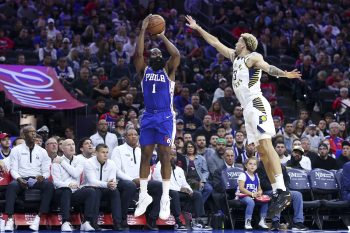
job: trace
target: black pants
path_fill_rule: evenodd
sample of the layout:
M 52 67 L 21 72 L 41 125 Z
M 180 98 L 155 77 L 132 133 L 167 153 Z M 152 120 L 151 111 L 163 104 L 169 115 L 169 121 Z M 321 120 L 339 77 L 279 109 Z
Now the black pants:
M 60 200 L 60 207 L 62 218 L 62 222 L 70 221 L 70 209 L 72 205 L 79 205 L 84 204 L 84 217 L 86 221 L 92 222 L 92 221 L 94 214 L 94 209 L 96 198 L 96 194 L 94 189 L 92 188 L 85 187 L 81 189 L 80 189 L 73 193 L 72 192 L 70 188 L 60 188 L 55 191 L 55 197 Z
M 158 181 L 154 181 L 152 180 L 148 182 L 148 186 L 147 187 L 149 195 L 152 196 L 153 200 L 151 204 L 147 209 L 146 212 L 146 216 L 153 219 L 158 219 L 160 210 L 160 201 L 162 194 L 162 183 Z
M 190 196 L 189 194 L 177 191 L 171 190 L 170 190 L 169 194 L 171 198 L 171 209 L 173 214 L 175 218 L 180 216 L 181 212 L 181 201 L 183 201 L 190 202 L 191 210 L 191 212 L 196 216 L 194 217 L 199 217 L 204 216 L 205 212 L 204 209 L 204 205 L 201 192 L 197 191 L 193 191 L 193 194 Z
M 39 213 L 49 213 L 50 209 L 50 206 L 54 191 L 54 186 L 52 182 L 50 182 L 46 179 L 42 182 L 36 182 L 33 187 L 30 188 L 34 189 L 38 189 L 41 190 L 41 197 L 42 197 L 40 205 Z M 16 199 L 18 193 L 25 190 L 19 185 L 19 183 L 15 180 L 8 185 L 6 192 L 6 201 L 5 212 L 9 215 L 13 215 L 14 211 L 14 207 Z
M 118 189 L 112 190 L 111 190 L 107 188 L 95 188 L 96 199 L 94 211 L 94 221 L 96 222 L 98 218 L 99 215 L 100 205 L 101 200 L 106 200 L 110 203 L 113 221 L 114 224 L 121 223 L 122 218 L 121 213 L 121 204 L 120 193 Z
M 120 193 L 121 199 L 121 215 L 123 220 L 127 220 L 127 217 L 128 209 L 136 194 L 137 190 L 136 184 L 134 182 L 127 180 L 119 180 L 118 183 L 117 187 Z

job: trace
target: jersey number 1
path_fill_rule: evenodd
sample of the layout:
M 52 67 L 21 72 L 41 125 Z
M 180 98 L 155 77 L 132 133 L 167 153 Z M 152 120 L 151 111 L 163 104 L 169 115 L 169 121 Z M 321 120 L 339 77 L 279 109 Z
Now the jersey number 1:
M 156 93 L 155 83 L 154 85 L 153 83 L 153 86 L 152 93 Z

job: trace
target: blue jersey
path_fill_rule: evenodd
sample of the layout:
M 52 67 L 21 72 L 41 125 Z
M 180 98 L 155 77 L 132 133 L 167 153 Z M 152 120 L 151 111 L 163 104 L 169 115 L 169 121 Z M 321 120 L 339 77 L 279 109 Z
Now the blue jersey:
M 144 103 L 146 111 L 152 112 L 157 111 L 163 112 L 166 111 L 173 112 L 173 96 L 174 92 L 175 82 L 170 80 L 165 70 L 164 69 L 156 71 L 153 71 L 152 68 L 147 66 L 145 69 L 144 74 L 141 85 L 142 87 L 144 98 Z
M 245 172 L 246 178 L 245 185 L 245 189 L 246 189 L 251 192 L 257 192 L 259 187 L 259 182 L 258 177 L 256 173 L 254 173 L 254 180 L 251 179 L 247 172 Z

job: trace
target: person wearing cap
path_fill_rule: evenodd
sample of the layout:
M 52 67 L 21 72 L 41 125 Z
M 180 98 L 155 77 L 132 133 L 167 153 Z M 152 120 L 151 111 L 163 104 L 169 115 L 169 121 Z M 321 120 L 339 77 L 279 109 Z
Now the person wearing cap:
M 57 35 L 57 34 L 61 33 L 60 31 L 56 29 L 55 24 L 55 22 L 53 18 L 49 18 L 47 21 L 47 38 L 50 39 L 55 40 Z
M 235 133 L 235 131 L 231 128 L 231 124 L 230 117 L 228 114 L 224 114 L 226 115 L 222 116 L 221 121 L 222 126 L 224 127 L 225 131 L 226 134 L 230 134 L 234 135 Z
M 62 83 L 70 84 L 74 79 L 75 77 L 72 67 L 71 68 L 68 64 L 67 58 L 63 56 L 58 59 L 57 66 L 55 66 L 56 75 Z
M 193 190 L 197 190 L 202 193 L 203 203 L 205 203 L 211 194 L 212 190 L 213 189 L 211 185 L 208 181 L 209 175 L 208 166 L 205 158 L 197 153 L 197 149 L 194 142 L 189 141 L 184 144 L 184 154 L 186 157 L 186 163 L 187 167 L 186 174 L 186 179 L 189 184 Z
M 340 169 L 342 168 L 344 164 L 350 161 L 350 142 L 348 141 L 343 141 L 342 144 L 342 148 L 341 155 L 336 159 L 339 170 Z
M 216 144 L 215 149 L 211 148 L 208 148 L 207 153 L 204 155 L 206 156 L 205 158 L 207 162 L 208 168 L 210 174 L 209 179 L 211 180 L 214 174 L 215 170 L 223 166 L 224 164 L 223 156 L 225 152 L 225 150 L 227 143 L 225 139 L 223 138 L 216 138 Z
M 6 133 L 0 133 L 0 143 L 1 147 L 0 154 L 0 169 L 9 171 L 10 167 L 10 163 L 11 147 L 10 149 L 11 144 L 10 135 Z
M 322 143 L 318 146 L 318 154 L 317 158 L 313 161 L 311 161 L 312 163 L 312 169 L 321 168 L 319 169 L 332 170 L 337 170 L 338 168 L 337 161 L 328 154 L 328 147 L 326 144 Z
M 183 119 L 177 119 L 176 122 L 176 129 L 175 138 L 179 137 L 183 138 L 184 136 L 185 131 L 184 130 L 184 123 Z
M 291 158 L 288 162 L 287 160 L 286 166 L 289 167 L 293 168 L 302 169 L 308 171 L 312 170 L 311 169 L 311 163 L 310 159 L 304 156 L 304 149 L 300 146 L 294 146 L 292 151 Z M 302 158 L 304 161 L 308 160 L 308 162 L 306 163 L 307 162 L 302 163 Z M 307 165 L 305 164 L 309 164 L 309 166 L 305 166 Z
M 35 217 L 29 228 L 34 231 L 38 231 L 39 229 L 41 215 L 49 213 L 54 190 L 54 185 L 48 180 L 50 173 L 51 160 L 47 154 L 46 150 L 35 144 L 36 129 L 30 125 L 23 128 L 25 143 L 14 147 L 11 152 L 11 166 L 10 171 L 13 181 L 7 186 L 5 212 L 8 216 L 5 228 L 6 231 L 14 231 L 14 222 L 13 217 L 16 198 L 19 192 L 29 188 L 38 189 L 41 191 L 41 202 L 39 212 Z
M 307 137 L 310 141 L 310 151 L 312 151 L 317 152 L 319 144 L 324 140 L 324 136 L 321 130 L 317 128 L 318 127 L 314 124 L 311 124 L 307 126 L 303 134 L 302 133 L 302 138 L 305 137 Z
M 184 130 L 187 132 L 194 133 L 202 124 L 201 120 L 195 117 L 194 114 L 194 110 L 192 104 L 187 104 L 184 109 L 184 113 L 182 118 L 184 122 Z
M 219 83 L 219 87 L 215 90 L 214 95 L 212 102 L 212 103 L 216 102 L 219 98 L 224 97 L 224 91 L 227 86 L 227 82 L 226 78 L 222 77 L 218 79 Z
M 69 38 L 65 37 L 62 41 L 62 46 L 60 49 L 59 47 L 57 53 L 58 55 L 56 56 L 61 57 L 67 57 L 69 55 L 71 48 L 71 42 Z

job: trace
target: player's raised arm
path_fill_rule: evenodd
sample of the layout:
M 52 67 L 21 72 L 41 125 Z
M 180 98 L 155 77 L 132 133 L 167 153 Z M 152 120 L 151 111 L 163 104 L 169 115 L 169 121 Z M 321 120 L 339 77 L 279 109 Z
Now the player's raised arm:
M 144 40 L 145 32 L 147 28 L 151 15 L 148 15 L 143 21 L 142 23 L 142 27 L 139 34 L 136 46 L 134 58 L 134 63 L 137 73 L 142 73 L 144 70 L 146 66 L 144 59 L 143 52 L 144 54 Z
M 226 46 L 219 41 L 218 38 L 205 31 L 205 30 L 201 28 L 191 16 L 187 15 L 186 18 L 186 19 L 188 23 L 186 25 L 191 28 L 198 31 L 203 38 L 211 45 L 216 48 L 218 52 L 225 56 L 227 58 L 231 59 L 232 57 L 231 58 L 232 54 L 236 51 L 233 49 L 231 49 Z
M 175 77 L 175 72 L 177 68 L 180 63 L 180 53 L 178 49 L 168 40 L 164 34 L 164 31 L 156 36 L 158 36 L 158 38 L 162 39 L 170 55 L 169 61 L 168 59 L 167 64 L 169 74 L 169 78 L 170 78 L 173 80 Z
M 260 69 L 261 69 L 267 73 L 272 76 L 281 77 L 292 78 L 290 79 L 297 78 L 301 78 L 301 73 L 296 69 L 293 70 L 289 72 L 288 71 L 284 71 L 280 69 L 275 66 L 269 64 L 263 59 L 262 55 L 258 54 L 257 54 L 249 58 L 248 64 L 249 63 L 254 67 Z

